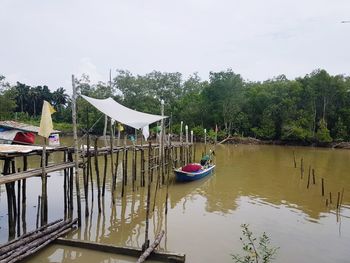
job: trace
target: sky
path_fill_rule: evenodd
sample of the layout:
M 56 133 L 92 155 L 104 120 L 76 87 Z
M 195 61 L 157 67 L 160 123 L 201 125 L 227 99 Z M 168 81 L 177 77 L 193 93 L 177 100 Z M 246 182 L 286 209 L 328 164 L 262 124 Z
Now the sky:
M 71 75 L 80 76 L 84 73 L 89 75 L 92 82 L 105 81 L 109 78 L 109 68 L 114 76 L 117 69 L 126 69 L 135 74 L 145 74 L 155 70 L 166 72 L 182 72 L 185 78 L 196 71 L 202 79 L 208 79 L 209 71 L 220 71 L 230 68 L 247 80 L 262 81 L 284 73 L 290 79 L 308 74 L 319 68 L 325 69 L 331 74 L 350 74 L 350 23 L 340 23 L 350 20 L 350 0 L 178 0 L 174 1 L 164 0 L 101 0 L 97 1 L 83 0 L 0 0 L 0 75 L 4 75 L 11 84 L 19 81 L 33 86 L 40 85 L 47 85 L 53 90 L 62 87 L 71 92 Z

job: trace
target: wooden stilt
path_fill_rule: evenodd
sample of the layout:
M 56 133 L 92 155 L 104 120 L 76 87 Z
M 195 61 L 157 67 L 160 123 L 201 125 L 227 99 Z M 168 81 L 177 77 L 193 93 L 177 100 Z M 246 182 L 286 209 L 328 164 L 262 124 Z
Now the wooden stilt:
M 36 228 L 40 227 L 39 226 L 39 218 L 41 207 L 40 209 L 41 205 L 41 197 L 39 194 L 38 198 L 37 207 L 36 223 Z
M 324 195 L 324 178 L 321 179 L 321 185 L 322 183 L 321 188 L 321 193 L 323 197 Z
M 102 196 L 106 195 L 105 194 L 105 190 L 106 178 L 107 171 L 108 159 L 106 154 L 104 154 L 104 170 L 103 181 L 102 192 Z
M 77 95 L 74 75 L 72 75 L 73 98 L 72 101 L 72 111 L 73 131 L 74 142 L 75 168 L 75 182 L 76 188 L 77 206 L 78 226 L 81 226 L 81 200 L 80 196 L 79 177 L 79 169 L 78 148 L 77 128 L 76 111 L 76 101 Z
M 150 204 L 151 194 L 151 170 L 149 166 L 148 173 L 148 180 L 147 193 L 146 214 L 145 233 L 145 240 L 141 250 L 145 251 L 149 246 L 149 242 L 150 242 L 148 237 L 149 225 Z M 150 140 L 148 150 L 149 148 L 149 160 L 150 158 L 151 149 L 152 147 L 151 142 Z M 150 162 L 149 163 L 150 165 Z
M 98 155 L 97 138 L 95 138 L 94 150 L 94 154 L 95 170 L 97 183 L 98 201 L 98 212 L 101 213 L 101 196 L 100 179 L 99 172 L 98 159 Z

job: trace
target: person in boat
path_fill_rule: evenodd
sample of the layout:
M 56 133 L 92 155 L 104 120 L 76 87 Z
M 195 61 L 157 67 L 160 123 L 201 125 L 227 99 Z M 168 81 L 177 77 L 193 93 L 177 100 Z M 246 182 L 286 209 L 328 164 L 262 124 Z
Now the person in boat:
M 209 165 L 210 163 L 210 155 L 208 154 L 206 155 L 204 155 L 200 161 L 200 164 L 203 166 Z
M 204 167 L 210 165 L 212 162 L 212 157 L 215 156 L 215 152 L 211 150 L 210 150 L 209 154 L 203 156 L 201 160 L 200 159 L 200 164 Z

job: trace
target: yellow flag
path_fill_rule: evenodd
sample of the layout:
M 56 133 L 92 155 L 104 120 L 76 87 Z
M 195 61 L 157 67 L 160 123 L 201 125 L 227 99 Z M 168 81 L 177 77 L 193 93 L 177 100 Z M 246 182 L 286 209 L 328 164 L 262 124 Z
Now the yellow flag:
M 46 101 L 44 101 L 41 118 L 39 131 L 38 134 L 43 137 L 48 138 L 51 133 L 52 133 L 53 129 L 53 127 L 51 115 L 52 114 L 57 111 Z
M 122 123 L 118 123 L 118 129 L 121 133 L 124 129 L 124 127 L 120 124 Z

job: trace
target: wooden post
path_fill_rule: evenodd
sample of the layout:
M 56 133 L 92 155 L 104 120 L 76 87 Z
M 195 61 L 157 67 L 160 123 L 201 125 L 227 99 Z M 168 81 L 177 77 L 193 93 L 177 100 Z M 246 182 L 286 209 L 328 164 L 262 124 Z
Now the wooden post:
M 133 145 L 132 152 L 132 188 L 133 192 L 135 191 L 135 187 L 136 171 L 136 152 L 135 145 Z
M 97 143 L 98 139 L 96 138 L 95 137 L 94 152 L 95 170 L 97 183 L 98 199 L 98 212 L 101 213 L 101 202 L 100 198 L 101 198 L 100 179 L 99 175 L 98 158 L 98 150 Z
M 90 178 L 91 192 L 91 200 L 93 204 L 94 198 L 94 185 L 92 173 L 91 155 L 90 144 L 90 135 L 88 130 L 87 135 L 87 170 L 86 168 L 87 174 L 87 182 L 86 180 L 87 186 L 86 186 L 88 191 L 88 188 L 88 184 Z M 88 200 L 88 192 L 87 190 L 86 200 L 87 198 Z M 87 120 L 88 122 L 88 117 Z
M 107 154 L 104 154 L 104 170 L 103 181 L 102 192 L 102 196 L 106 195 L 105 194 L 105 187 L 106 181 L 107 167 L 108 161 Z
M 125 147 L 125 162 L 123 168 L 124 166 L 124 171 L 125 180 L 124 182 L 126 187 L 127 185 L 127 178 L 128 168 L 127 170 L 128 166 L 128 148 Z
M 73 216 L 73 210 L 74 206 L 73 201 L 73 189 L 74 179 L 73 172 L 73 168 L 70 168 L 69 171 L 69 218 L 72 218 Z M 71 162 L 73 162 L 73 157 L 71 152 L 69 152 L 68 155 L 68 160 Z
M 333 193 L 329 192 L 329 201 L 331 205 L 332 203 L 332 194 Z
M 80 196 L 79 177 L 79 169 L 78 148 L 77 127 L 76 102 L 77 96 L 77 94 L 74 75 L 72 75 L 72 86 L 73 90 L 72 107 L 72 117 L 73 127 L 74 147 L 75 167 L 75 182 L 76 186 L 77 206 L 78 226 L 81 226 L 81 200 Z
M 339 207 L 342 205 L 344 193 L 344 188 L 342 188 L 341 196 L 340 200 Z
M 300 166 L 301 172 L 301 180 L 303 178 L 304 170 L 303 158 L 301 158 L 301 168 Z
M 324 178 L 322 178 L 321 181 L 322 184 L 321 189 L 322 196 L 324 196 Z
M 161 172 L 162 184 L 166 183 L 165 182 L 164 169 L 164 143 L 165 131 L 164 122 L 164 118 L 162 118 L 161 121 L 160 141 L 159 150 L 159 159 L 160 157 L 159 166 L 160 164 L 159 171 Z M 164 101 L 162 98 L 161 103 L 161 116 L 164 117 Z
M 40 227 L 39 226 L 39 217 L 41 208 L 40 207 L 41 205 L 40 204 L 41 198 L 39 194 L 38 199 L 37 208 L 36 223 L 36 228 Z
M 307 189 L 309 189 L 310 182 L 310 178 L 311 174 L 309 171 L 307 185 Z M 310 172 L 310 169 L 309 170 Z
M 124 170 L 125 162 L 125 145 L 123 149 L 122 162 L 122 184 L 121 197 L 125 196 L 124 195 L 125 187 L 125 168 Z
M 316 184 L 315 177 L 315 171 L 316 170 L 312 169 L 313 183 L 314 184 Z
M 19 181 L 21 180 L 17 181 L 17 210 L 18 208 L 17 217 L 17 236 L 18 238 L 21 234 L 20 229 L 20 223 L 21 207 L 21 181 Z M 19 171 L 17 172 L 20 172 L 20 168 Z
M 193 160 L 195 163 L 196 159 L 196 145 L 197 144 L 193 143 Z
M 22 186 L 22 208 L 26 203 L 26 179 L 21 180 L 23 181 Z M 28 168 L 28 164 L 27 157 L 25 154 L 23 157 L 23 171 L 27 171 Z
M 293 155 L 294 167 L 295 169 L 297 166 L 295 154 L 295 151 L 293 151 Z
M 88 217 L 89 213 L 88 199 L 89 193 L 89 176 L 91 173 L 91 189 L 92 203 L 93 201 L 93 196 L 94 198 L 93 191 L 93 182 L 92 175 L 90 167 L 91 167 L 90 148 L 90 140 L 89 129 L 90 131 L 89 122 L 89 118 L 88 109 L 86 106 L 86 126 L 87 134 L 86 132 L 87 138 L 87 146 L 86 153 L 85 153 L 85 149 L 83 144 L 82 151 L 82 158 L 84 166 L 83 169 L 83 182 L 84 186 L 85 204 L 85 217 Z M 85 154 L 88 154 L 87 155 L 87 163 L 85 163 Z
M 145 163 L 144 150 L 145 149 L 141 148 L 141 158 L 140 156 L 141 166 L 140 164 L 141 168 L 141 187 L 144 187 L 145 185 Z
M 166 192 L 165 209 L 165 215 L 167 215 L 168 211 L 168 204 L 169 188 L 170 180 L 169 176 L 170 172 L 169 165 L 168 166 L 167 173 L 167 177 Z M 168 154 L 168 164 L 169 164 L 171 157 L 170 155 L 169 157 L 169 153 L 171 156 L 171 141 L 169 141 Z
M 146 214 L 145 233 L 145 240 L 141 250 L 145 251 L 149 246 L 149 237 L 148 239 L 149 223 L 150 206 L 151 192 L 151 176 L 150 163 L 149 161 L 148 177 L 147 196 L 146 210 Z M 149 159 L 150 161 L 151 145 L 151 141 L 149 141 Z
M 183 141 L 182 134 L 183 136 L 183 121 L 181 121 L 180 126 L 180 141 L 181 145 Z
M 25 233 L 27 232 L 26 221 L 26 179 L 23 179 L 22 182 L 22 223 L 23 233 Z M 27 171 L 28 165 L 27 157 L 25 154 L 23 157 L 23 171 Z
M 340 192 L 338 192 L 337 199 L 337 209 L 341 208 L 340 207 Z
M 204 145 L 205 143 L 204 148 L 204 152 L 206 155 L 206 146 L 207 142 L 206 138 L 207 134 L 207 130 L 205 128 L 204 130 Z
M 6 183 L 5 187 L 6 187 L 7 200 L 8 210 L 8 220 L 9 234 L 9 238 L 14 238 L 15 236 L 15 210 L 13 202 L 13 197 L 14 193 L 13 184 L 11 183 Z M 11 165 L 11 159 L 7 158 L 4 161 L 3 171 L 3 175 L 6 176 L 6 175 L 11 173 L 10 169 Z
M 47 142 L 45 137 L 42 151 L 42 177 L 41 175 L 42 182 L 41 209 L 41 226 L 47 224 L 48 214 L 47 192 L 47 185 L 46 166 L 46 144 Z
M 113 121 L 111 117 L 110 119 L 110 151 L 111 165 L 112 183 L 112 191 L 115 191 L 116 187 L 116 175 L 114 169 L 113 153 L 114 147 L 114 138 Z

